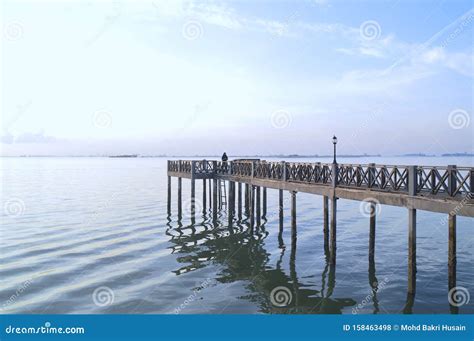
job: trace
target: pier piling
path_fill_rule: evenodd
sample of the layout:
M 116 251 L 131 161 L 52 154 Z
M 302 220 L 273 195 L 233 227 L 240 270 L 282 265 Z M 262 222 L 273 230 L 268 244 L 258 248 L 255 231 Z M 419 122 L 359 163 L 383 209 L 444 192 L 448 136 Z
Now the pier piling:
M 228 199 L 229 197 L 228 204 L 228 217 L 229 225 L 232 225 L 234 216 L 235 214 L 235 182 L 231 181 L 229 181 L 229 186 L 228 193 L 229 191 Z
M 375 243 L 376 223 L 376 203 L 372 202 L 370 202 L 370 221 L 369 242 L 369 262 L 374 262 L 375 250 Z
M 263 196 L 262 198 L 263 202 L 263 206 L 262 217 L 265 218 L 266 218 L 267 212 L 267 188 L 265 187 L 263 187 Z
M 257 226 L 260 226 L 261 224 L 261 200 L 260 194 L 261 196 L 261 190 L 260 186 L 256 186 L 256 216 Z
M 180 176 L 178 179 L 178 218 L 180 219 L 182 216 L 182 179 Z
M 336 260 L 336 231 L 337 209 L 337 198 L 333 196 L 331 199 L 331 214 L 330 223 L 331 227 L 330 234 L 330 263 L 335 266 Z
M 213 207 L 212 206 L 212 181 L 213 180 L 209 179 L 209 196 L 208 194 L 209 200 L 209 208 Z
M 291 222 L 292 234 L 295 234 L 296 236 L 296 191 L 291 191 Z
M 408 293 L 413 294 L 416 292 L 416 209 L 408 209 L 408 229 L 409 227 L 408 238 Z
M 167 183 L 167 212 L 169 216 L 171 213 L 171 176 L 168 176 Z
M 408 210 L 408 294 L 415 294 L 416 290 L 416 209 L 409 207 Z M 415 196 L 417 191 L 417 166 L 408 166 L 408 194 L 411 196 Z
M 253 231 L 255 215 L 254 202 L 255 204 L 255 192 L 254 187 L 252 184 L 249 189 L 249 197 L 250 201 L 249 205 L 250 221 L 250 227 L 252 231 Z
M 283 196 L 283 191 L 281 188 L 279 191 L 279 228 L 281 233 L 283 231 L 284 213 L 283 209 L 284 205 Z
M 238 185 L 238 198 L 237 202 L 238 218 L 240 221 L 242 218 L 242 183 L 238 182 L 237 187 Z
M 328 253 L 329 251 L 329 200 L 328 196 L 323 196 L 323 228 L 324 248 L 325 252 Z
M 249 184 L 245 184 L 245 196 L 244 200 L 245 208 L 245 214 L 248 218 L 249 214 L 250 216 L 249 211 L 250 195 Z
M 195 180 L 193 179 L 191 179 L 191 208 L 190 206 L 191 216 L 194 217 L 195 215 Z
M 213 221 L 216 222 L 217 220 L 218 202 L 217 203 L 218 187 L 218 181 L 217 179 L 213 179 L 213 184 L 212 203 Z
M 456 265 L 457 261 L 456 256 L 456 215 L 450 214 L 448 216 L 449 233 L 448 252 L 448 285 L 449 289 L 456 287 Z
M 207 209 L 206 206 L 206 200 L 207 202 L 206 193 L 207 195 L 206 188 L 206 179 L 203 179 L 203 188 L 202 192 L 203 196 L 202 203 L 203 214 L 205 214 Z

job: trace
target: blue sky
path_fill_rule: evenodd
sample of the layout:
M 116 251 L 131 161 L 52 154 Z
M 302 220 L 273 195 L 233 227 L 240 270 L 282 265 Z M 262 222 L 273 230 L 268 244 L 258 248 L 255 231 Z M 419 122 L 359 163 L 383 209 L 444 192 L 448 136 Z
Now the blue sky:
M 87 155 L 125 153 L 154 154 L 219 154 L 224 148 L 230 154 L 282 153 L 330 154 L 332 134 L 338 135 L 340 153 L 380 153 L 388 155 L 413 152 L 438 153 L 473 150 L 473 53 L 474 11 L 471 1 L 331 1 L 154 1 L 2 1 L 2 155 Z

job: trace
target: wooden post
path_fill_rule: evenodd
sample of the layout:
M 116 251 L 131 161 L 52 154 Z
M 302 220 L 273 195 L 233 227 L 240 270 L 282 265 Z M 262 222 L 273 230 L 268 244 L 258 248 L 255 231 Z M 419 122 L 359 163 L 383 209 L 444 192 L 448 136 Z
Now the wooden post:
M 209 179 L 209 205 L 210 209 L 212 206 L 212 181 L 213 180 Z
M 374 187 L 375 183 L 375 163 L 370 163 L 368 166 L 368 187 L 370 188 Z
M 191 216 L 194 217 L 195 213 L 195 180 L 193 177 L 191 180 Z
M 408 273 L 408 294 L 415 294 L 416 290 L 416 209 L 408 208 Z M 416 196 L 417 190 L 417 166 L 408 166 L 408 194 L 411 196 Z
M 261 206 L 260 195 L 261 191 L 260 186 L 256 186 L 256 212 L 257 226 L 260 226 L 261 224 Z
M 375 243 L 376 223 L 376 203 L 372 202 L 370 202 L 370 221 L 369 242 L 369 263 L 374 262 L 375 248 Z
M 249 207 L 250 197 L 249 184 L 245 184 L 245 196 L 244 200 L 245 210 L 245 215 L 248 216 L 249 216 Z
M 456 215 L 450 214 L 448 216 L 449 233 L 448 252 L 448 285 L 449 291 L 456 286 L 456 266 L 457 262 L 456 255 Z
M 338 166 L 335 162 L 334 164 L 333 162 L 331 170 L 332 168 L 331 175 L 332 173 L 331 180 L 331 185 L 334 189 L 337 185 L 338 181 Z
M 469 187 L 470 191 L 468 192 L 466 197 L 467 197 L 468 202 L 473 203 L 474 203 L 474 168 L 471 168 L 470 170 L 469 179 L 470 177 Z
M 181 218 L 182 214 L 182 178 L 180 177 L 178 177 L 178 217 Z
M 283 194 L 283 190 L 281 188 L 279 191 L 279 224 L 280 234 L 283 230 L 284 214 L 283 208 L 284 208 Z
M 262 217 L 265 218 L 266 218 L 267 212 L 267 188 L 265 187 L 263 187 L 263 199 L 262 197 L 263 203 L 263 208 Z
M 337 207 L 337 199 L 334 195 L 331 199 L 331 216 L 330 223 L 331 227 L 330 234 L 330 263 L 333 265 L 337 264 L 336 263 L 336 229 Z
M 296 191 L 291 191 L 291 222 L 292 234 L 296 236 Z
M 238 214 L 238 219 L 241 220 L 242 218 L 242 183 L 238 182 L 238 200 L 237 204 Z
M 328 196 L 323 196 L 323 226 L 324 244 L 324 248 L 325 252 L 329 252 L 329 206 L 329 200 Z
M 191 216 L 194 220 L 195 214 L 195 181 L 196 165 L 196 161 L 191 161 Z
M 253 184 L 252 186 L 251 184 L 249 189 L 250 193 L 250 205 L 249 209 L 250 213 L 250 226 L 252 230 L 254 226 L 254 216 L 255 212 L 254 208 L 255 198 L 255 192 Z
M 213 201 L 212 205 L 213 217 L 214 223 L 217 219 L 218 203 L 217 204 L 218 186 L 218 181 L 217 179 L 213 179 Z
M 456 176 L 457 169 L 456 165 L 448 165 L 448 193 L 450 196 L 454 196 L 454 191 L 455 193 L 457 183 Z
M 171 176 L 168 176 L 167 187 L 167 212 L 169 216 L 171 213 Z
M 222 188 L 221 181 L 220 179 L 216 181 L 218 181 L 218 207 L 220 211 L 222 208 Z
M 207 209 L 206 205 L 207 200 L 206 196 L 207 192 L 206 187 L 206 179 L 203 179 L 203 200 L 202 198 L 203 202 L 203 213 L 205 214 Z
M 229 186 L 228 193 L 229 191 L 228 200 L 228 214 L 229 226 L 231 226 L 233 222 L 234 215 L 235 209 L 235 182 L 231 181 L 229 181 Z
M 409 213 L 408 220 L 409 229 L 408 244 L 408 293 L 413 295 L 416 291 L 416 209 L 410 209 L 409 207 L 408 212 Z

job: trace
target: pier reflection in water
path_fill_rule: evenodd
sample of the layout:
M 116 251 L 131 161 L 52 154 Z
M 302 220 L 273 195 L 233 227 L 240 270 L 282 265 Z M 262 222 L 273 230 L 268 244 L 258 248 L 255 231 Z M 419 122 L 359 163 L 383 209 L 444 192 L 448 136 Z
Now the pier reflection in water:
M 246 219 L 237 221 L 230 227 L 218 224 L 213 224 L 210 216 L 206 214 L 193 218 L 194 224 L 184 225 L 181 218 L 174 228 L 170 216 L 166 233 L 170 238 L 172 253 L 180 255 L 176 260 L 182 265 L 173 272 L 178 275 L 202 268 L 211 263 L 218 263 L 222 268 L 214 279 L 221 284 L 229 284 L 240 281 L 245 281 L 247 290 L 252 294 L 239 298 L 249 300 L 259 305 L 260 312 L 271 313 L 297 313 L 306 314 L 329 313 L 334 314 L 341 313 L 343 308 L 355 306 L 357 302 L 349 297 L 335 297 L 333 293 L 336 282 L 336 267 L 330 265 L 328 249 L 325 253 L 325 265 L 324 270 L 320 275 L 320 290 L 310 289 L 298 275 L 296 263 L 297 251 L 297 238 L 296 233 L 292 234 L 290 245 L 285 245 L 281 229 L 278 236 L 279 250 L 278 260 L 274 268 L 269 265 L 271 255 L 265 250 L 264 242 L 268 235 L 266 228 L 266 220 L 262 218 L 262 224 L 252 232 L 247 223 Z M 285 271 L 283 267 L 284 254 L 289 248 L 289 272 Z M 279 293 L 273 289 L 284 288 L 280 298 L 273 296 Z M 376 304 L 374 299 L 374 312 L 377 312 Z M 375 273 L 371 272 L 371 279 L 375 278 Z M 201 222 L 195 223 L 200 218 Z

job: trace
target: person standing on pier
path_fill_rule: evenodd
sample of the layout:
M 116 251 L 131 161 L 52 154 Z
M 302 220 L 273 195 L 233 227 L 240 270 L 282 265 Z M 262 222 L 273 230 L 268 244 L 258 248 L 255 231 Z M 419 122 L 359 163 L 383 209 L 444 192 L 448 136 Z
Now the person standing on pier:
M 227 172 L 227 165 L 228 157 L 226 153 L 227 152 L 224 152 L 221 159 L 222 159 L 223 165 L 223 171 L 226 172 Z

